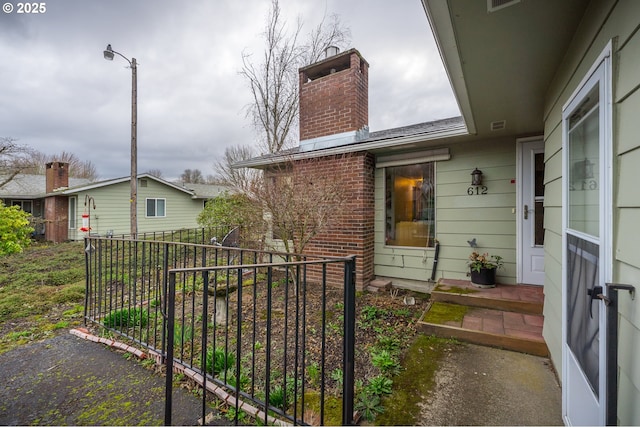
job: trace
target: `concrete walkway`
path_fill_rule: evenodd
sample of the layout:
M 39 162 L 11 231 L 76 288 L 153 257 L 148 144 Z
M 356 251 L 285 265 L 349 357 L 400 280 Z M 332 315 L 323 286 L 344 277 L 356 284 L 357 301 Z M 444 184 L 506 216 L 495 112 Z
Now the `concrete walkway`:
M 164 420 L 164 378 L 102 345 L 66 334 L 45 341 L 24 346 L 0 355 L 0 425 L 161 425 Z M 419 418 L 422 425 L 562 425 L 560 388 L 546 358 L 465 343 L 459 346 L 444 359 L 437 373 L 434 388 L 424 400 Z M 173 425 L 196 425 L 202 413 L 202 401 L 183 389 L 174 389 Z
M 527 425 L 563 425 L 561 409 L 561 389 L 547 358 L 472 344 L 465 344 L 447 354 L 436 374 L 435 385 L 430 394 L 424 397 L 419 425 L 508 425 L 512 426 Z
M 124 357 L 123 353 L 116 352 L 100 344 L 84 340 L 67 333 L 48 340 L 20 347 L 0 355 L 0 425 L 160 425 L 164 424 L 165 378 Z M 202 414 L 201 400 L 183 389 L 174 389 L 173 410 L 173 425 L 196 425 Z

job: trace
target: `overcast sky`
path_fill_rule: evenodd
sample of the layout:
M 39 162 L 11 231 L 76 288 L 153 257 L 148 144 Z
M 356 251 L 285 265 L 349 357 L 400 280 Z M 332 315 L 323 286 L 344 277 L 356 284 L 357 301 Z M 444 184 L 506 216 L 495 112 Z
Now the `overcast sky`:
M 264 49 L 262 34 L 270 3 L 266 0 L 45 0 L 46 13 L 38 14 L 17 14 L 18 0 L 0 0 L 4 8 L 0 15 L 0 136 L 16 138 L 21 143 L 48 154 L 73 151 L 80 159 L 93 162 L 101 179 L 128 176 L 130 165 L 131 72 L 125 59 L 117 57 L 112 62 L 104 61 L 103 51 L 109 42 L 116 51 L 138 61 L 138 172 L 159 168 L 166 179 L 176 178 L 187 168 L 200 169 L 205 176 L 214 173 L 213 164 L 229 145 L 256 144 L 256 134 L 244 112 L 251 96 L 245 80 L 239 75 L 243 51 L 260 55 Z M 336 13 L 351 32 L 351 47 L 357 48 L 370 64 L 369 93 L 369 127 L 374 131 L 450 117 L 459 114 L 420 0 L 280 0 L 281 10 L 291 26 L 300 15 L 307 30 L 318 23 L 323 15 Z M 14 10 L 7 14 L 8 2 Z

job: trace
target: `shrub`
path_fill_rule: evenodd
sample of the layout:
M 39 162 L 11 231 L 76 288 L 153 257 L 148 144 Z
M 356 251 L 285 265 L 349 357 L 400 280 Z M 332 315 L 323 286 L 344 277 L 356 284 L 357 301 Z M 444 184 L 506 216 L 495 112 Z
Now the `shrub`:
M 24 211 L 17 206 L 6 206 L 0 200 L 0 256 L 9 254 L 22 252 L 23 249 L 31 243 L 31 233 L 35 230 L 29 224 L 29 220 L 30 214 Z
M 148 319 L 148 314 L 146 310 L 139 308 L 130 309 L 126 308 L 124 309 L 114 310 L 107 315 L 103 320 L 103 324 L 107 327 L 129 327 L 138 326 L 145 327 Z
M 206 357 L 206 371 L 213 374 L 214 376 L 220 373 L 224 372 L 228 369 L 234 366 L 235 362 L 235 354 L 231 352 L 227 353 L 222 347 L 217 347 L 214 349 L 208 349 Z

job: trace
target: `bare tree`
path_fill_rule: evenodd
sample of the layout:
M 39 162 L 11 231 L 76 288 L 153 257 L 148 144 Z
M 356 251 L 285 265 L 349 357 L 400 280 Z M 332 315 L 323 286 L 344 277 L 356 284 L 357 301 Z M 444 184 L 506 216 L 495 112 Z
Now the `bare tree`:
M 180 180 L 185 183 L 194 183 L 196 184 L 205 182 L 202 173 L 199 169 L 185 169 L 181 175 Z
M 232 146 L 226 148 L 223 157 L 215 162 L 214 167 L 216 174 L 216 182 L 227 185 L 239 192 L 246 192 L 250 189 L 254 182 L 260 174 L 258 170 L 247 168 L 234 168 L 233 165 L 237 162 L 250 159 L 254 156 L 254 150 L 249 146 Z
M 0 189 L 14 179 L 19 174 L 24 172 L 33 166 L 33 150 L 26 146 L 18 144 L 14 138 L 8 137 L 0 137 Z
M 348 191 L 338 170 L 345 157 L 350 155 L 346 154 L 329 158 L 314 158 L 283 163 L 265 172 L 263 179 L 255 180 L 250 192 L 251 197 L 266 210 L 273 228 L 274 237 L 281 239 L 286 253 L 301 254 L 312 240 L 332 227 L 338 210 L 348 196 Z
M 309 33 L 307 42 L 299 41 L 303 23 L 299 18 L 293 31 L 287 32 L 286 21 L 282 19 L 278 0 L 272 1 L 264 35 L 266 46 L 261 62 L 255 65 L 250 54 L 242 52 L 243 67 L 240 73 L 248 82 L 254 101 L 247 106 L 247 113 L 261 137 L 262 147 L 269 153 L 278 152 L 292 144 L 295 139 L 293 132 L 297 128 L 298 108 L 298 68 L 314 62 L 319 58 L 326 47 L 333 45 L 339 46 L 347 43 L 350 36 L 349 30 L 342 27 L 337 15 L 333 15 L 327 23 L 325 18 Z
M 158 178 L 163 178 L 163 174 L 161 170 L 159 169 L 151 169 L 146 172 L 146 173 L 150 175 L 154 176 Z
M 81 160 L 78 156 L 73 153 L 62 151 L 61 153 L 49 155 L 38 151 L 32 151 L 31 157 L 32 159 L 32 165 L 27 172 L 29 173 L 41 175 L 45 173 L 45 167 L 47 163 L 54 162 L 64 162 L 69 164 L 69 177 L 84 178 L 93 181 L 99 179 L 95 165 L 90 160 Z

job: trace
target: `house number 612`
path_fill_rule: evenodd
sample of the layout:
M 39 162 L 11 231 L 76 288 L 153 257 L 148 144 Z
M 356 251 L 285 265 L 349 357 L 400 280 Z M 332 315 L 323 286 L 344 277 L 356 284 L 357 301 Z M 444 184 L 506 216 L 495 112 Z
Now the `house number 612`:
M 471 196 L 472 195 L 486 195 L 489 189 L 485 186 L 469 186 L 467 190 L 467 194 Z

